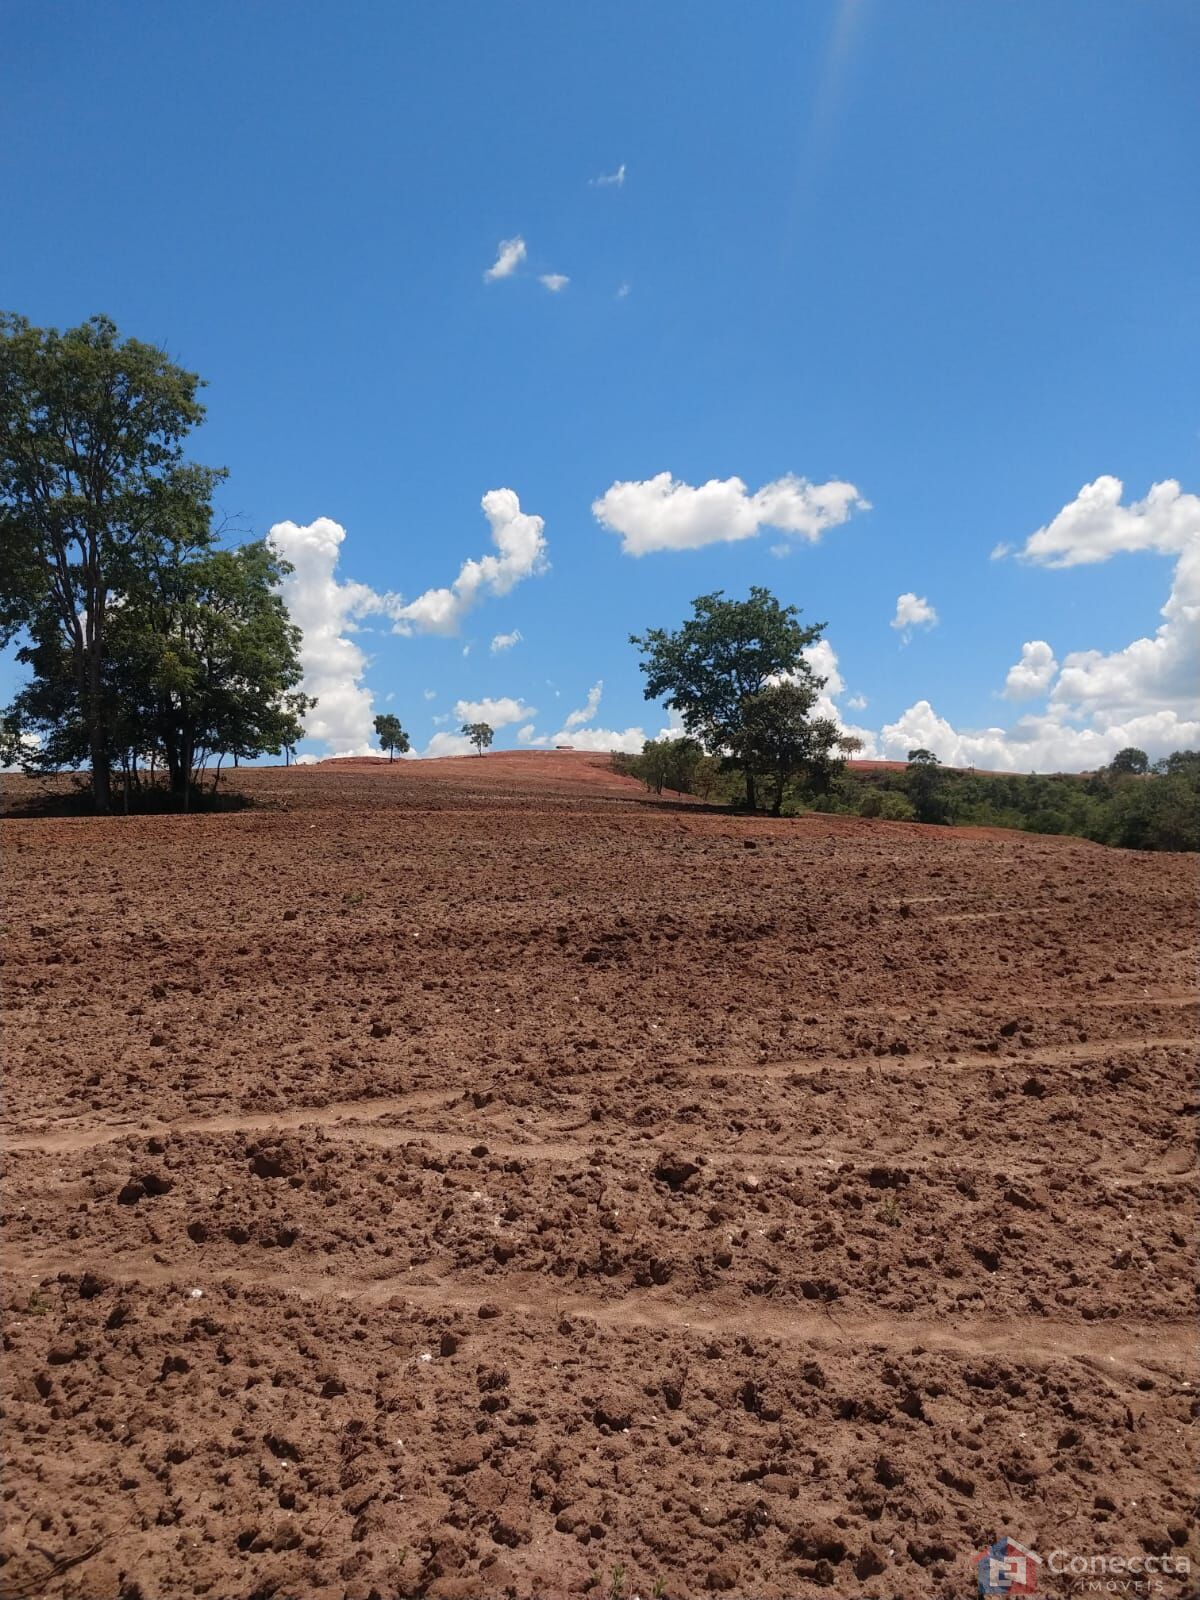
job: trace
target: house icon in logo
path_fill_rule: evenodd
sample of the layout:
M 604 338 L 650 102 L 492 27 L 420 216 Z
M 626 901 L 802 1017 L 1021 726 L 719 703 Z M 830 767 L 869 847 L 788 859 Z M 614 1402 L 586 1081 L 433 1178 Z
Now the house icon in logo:
M 975 1557 L 979 1591 L 981 1596 L 1031 1596 L 1036 1594 L 1040 1562 L 1036 1555 L 1006 1535 Z

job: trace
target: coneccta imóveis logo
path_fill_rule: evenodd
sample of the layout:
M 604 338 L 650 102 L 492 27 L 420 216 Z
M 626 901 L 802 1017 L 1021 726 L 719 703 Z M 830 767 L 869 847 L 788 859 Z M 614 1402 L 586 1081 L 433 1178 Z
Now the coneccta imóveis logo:
M 1035 1554 L 1011 1538 L 1005 1536 L 974 1557 L 980 1596 L 1036 1596 L 1040 1561 Z

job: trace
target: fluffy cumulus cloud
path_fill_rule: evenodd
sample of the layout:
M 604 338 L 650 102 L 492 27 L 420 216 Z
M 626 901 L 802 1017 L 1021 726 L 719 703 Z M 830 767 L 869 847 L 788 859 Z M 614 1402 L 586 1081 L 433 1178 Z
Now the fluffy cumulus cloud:
M 918 627 L 931 628 L 937 625 L 939 619 L 935 608 L 926 599 L 911 592 L 898 595 L 895 614 L 889 626 L 901 632 L 902 642 L 906 643 L 910 640 L 913 630 Z
M 465 561 L 456 579 L 447 587 L 429 589 L 411 602 L 394 607 L 395 631 L 404 634 L 416 632 L 450 635 L 456 633 L 464 616 L 484 597 L 505 595 L 521 580 L 545 571 L 547 566 L 543 518 L 521 511 L 519 498 L 512 489 L 500 488 L 487 491 L 480 502 L 491 528 L 492 539 L 499 553 Z
M 497 634 L 492 638 L 490 647 L 491 653 L 499 653 L 509 650 L 522 640 L 522 635 L 519 630 L 515 629 L 510 632 Z
M 511 239 L 500 241 L 496 261 L 484 272 L 483 277 L 486 282 L 496 281 L 512 276 L 526 258 L 527 250 L 524 239 L 519 235 Z
M 733 542 L 755 537 L 765 526 L 816 542 L 827 529 L 844 523 L 855 510 L 869 510 L 869 505 L 853 484 L 835 480 L 820 484 L 789 474 L 751 493 L 742 478 L 714 479 L 697 487 L 678 481 L 667 471 L 646 480 L 615 482 L 591 507 L 600 524 L 621 536 L 623 553 L 640 556 L 653 551 L 693 549 L 719 542 Z
M 527 747 L 542 748 L 566 745 L 576 750 L 595 751 L 622 751 L 639 754 L 648 736 L 640 726 L 632 726 L 622 730 L 591 727 L 598 712 L 603 692 L 603 681 L 597 681 L 588 692 L 583 705 L 568 712 L 558 732 L 538 735 L 534 724 L 529 724 L 519 729 L 517 737 L 519 743 Z M 680 730 L 663 731 L 658 737 L 676 736 Z
M 475 701 L 461 699 L 455 702 L 454 716 L 460 723 L 471 722 L 485 722 L 495 729 L 523 721 L 537 715 L 536 708 L 525 705 L 521 700 L 510 697 L 491 698 L 486 697 Z
M 1125 505 L 1122 481 L 1106 475 L 1089 484 L 1048 523 L 1029 536 L 1017 555 L 1029 564 L 1061 569 L 1106 561 L 1122 554 L 1149 552 L 1176 557 L 1170 589 L 1157 630 L 1113 652 L 1086 650 L 1067 653 L 1058 665 L 1047 641 L 1028 641 L 1007 676 L 1004 692 L 1011 698 L 1044 698 L 1043 710 L 1026 715 L 1010 728 L 956 729 L 925 700 L 918 701 L 879 733 L 880 754 L 903 759 L 908 749 L 923 744 L 949 764 L 1018 771 L 1091 770 L 1108 762 L 1120 749 L 1133 744 L 1154 758 L 1200 744 L 1200 499 L 1171 480 L 1153 485 L 1144 499 Z
M 1138 638 L 1117 652 L 1081 651 L 1066 654 L 1052 695 L 1052 705 L 1097 718 L 1119 720 L 1140 712 L 1173 712 L 1188 721 L 1196 718 L 1200 679 L 1200 496 L 1182 492 L 1173 479 L 1154 485 L 1142 500 L 1123 507 L 1121 480 L 1105 476 L 1084 487 L 1053 521 L 1030 537 L 1020 554 L 1023 560 L 1057 568 L 1106 560 L 1117 554 L 1150 551 L 1177 557 L 1170 591 L 1161 612 L 1164 620 L 1152 637 Z
M 911 748 L 924 747 L 933 751 L 946 764 L 987 770 L 1025 772 L 1088 771 L 1107 763 L 1117 751 L 1133 744 L 1155 757 L 1179 748 L 1194 747 L 1200 738 L 1200 719 L 1187 719 L 1169 711 L 1133 714 L 1122 720 L 1094 719 L 1079 725 L 1054 712 L 1027 716 L 1008 728 L 957 729 L 937 713 L 928 700 L 920 700 L 880 732 L 878 749 L 883 758 L 904 760 Z
M 1121 479 L 1105 474 L 1082 488 L 1074 500 L 1060 510 L 1053 520 L 1030 536 L 1020 553 L 1021 559 L 1041 565 L 1062 567 L 1101 562 L 1121 552 L 1154 551 L 1164 554 L 1180 554 L 1200 537 L 1200 496 L 1182 492 L 1178 482 L 1170 479 L 1152 486 L 1145 498 L 1126 506 L 1122 504 L 1124 489 Z
M 592 728 L 565 730 L 549 739 L 548 743 L 552 745 L 567 745 L 576 750 L 599 752 L 621 751 L 632 754 L 640 753 L 648 736 L 641 727 L 629 727 L 623 730 Z
M 464 756 L 476 754 L 474 747 L 466 736 L 459 733 L 445 731 L 435 733 L 421 754 L 423 759 Z
M 1004 697 L 1016 700 L 1035 698 L 1047 692 L 1059 667 L 1050 645 L 1044 641 L 1028 641 L 1023 644 L 1019 661 L 1010 668 L 1007 674 L 1003 691 Z
M 845 684 L 839 669 L 837 654 L 828 640 L 823 638 L 805 648 L 803 653 L 810 668 L 818 677 L 825 680 L 824 691 L 831 696 L 840 695 L 844 690 Z
M 284 580 L 280 590 L 293 620 L 302 631 L 300 657 L 303 670 L 302 690 L 318 700 L 306 721 L 306 736 L 324 741 L 331 755 L 367 754 L 373 751 L 373 705 L 371 692 L 362 682 L 368 658 L 353 636 L 357 619 L 389 610 L 394 599 L 360 583 L 339 580 L 336 574 L 346 529 L 330 518 L 319 518 L 304 526 L 288 520 L 274 524 L 267 537 L 271 546 L 294 569 Z
M 305 525 L 283 520 L 272 527 L 268 536 L 271 547 L 293 567 L 280 588 L 293 620 L 301 630 L 302 689 L 319 702 L 306 719 L 306 737 L 324 742 L 327 755 L 351 755 L 373 753 L 373 697 L 363 680 L 369 659 L 355 636 L 363 619 L 372 615 L 388 616 L 396 633 L 453 633 L 467 612 L 484 597 L 508 593 L 516 583 L 547 568 L 543 519 L 522 512 L 516 493 L 502 487 L 484 494 L 481 504 L 490 524 L 496 553 L 465 561 L 451 586 L 428 590 L 412 602 L 337 575 L 346 529 L 329 517 Z M 512 635 L 498 635 L 494 648 L 508 648 L 521 637 L 515 629 Z M 425 699 L 434 698 L 436 691 L 425 690 Z

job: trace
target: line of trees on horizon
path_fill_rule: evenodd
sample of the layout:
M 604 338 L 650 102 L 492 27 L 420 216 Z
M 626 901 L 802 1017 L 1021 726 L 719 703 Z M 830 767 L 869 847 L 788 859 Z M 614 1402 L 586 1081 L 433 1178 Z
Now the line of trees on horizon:
M 945 767 L 931 751 L 910 749 L 906 765 L 842 765 L 810 776 L 801 772 L 787 785 L 782 815 L 811 811 L 898 822 L 990 827 L 1083 837 L 1106 845 L 1149 850 L 1200 851 L 1200 751 L 1179 751 L 1152 763 L 1145 752 L 1132 746 L 1117 753 L 1108 765 L 1092 773 L 1051 775 L 987 773 Z M 740 807 L 747 803 L 744 777 L 729 761 L 707 754 L 696 740 L 684 738 L 647 741 L 639 755 L 613 754 L 614 769 L 640 779 L 649 791 L 688 794 L 709 803 Z

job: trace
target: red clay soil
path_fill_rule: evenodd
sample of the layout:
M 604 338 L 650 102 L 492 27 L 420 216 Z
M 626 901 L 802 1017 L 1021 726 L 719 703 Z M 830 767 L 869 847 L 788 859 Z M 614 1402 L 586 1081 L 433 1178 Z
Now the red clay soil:
M 1006 1534 L 1042 1555 L 1152 1557 L 1163 1595 L 1195 1593 L 1179 1565 L 1199 1558 L 1189 1508 L 1197 1371 L 1191 1314 L 1197 996 L 1191 966 L 1194 860 L 1105 850 L 1079 841 L 834 819 L 745 820 L 651 800 L 598 757 L 540 754 L 238 773 L 256 809 L 207 817 L 5 821 L 10 897 L 7 925 L 5 1509 L 0 1595 L 106 1597 L 618 1596 L 957 1597 L 975 1592 L 974 1555 Z M 1090 1592 L 1043 1564 L 1039 1595 Z

